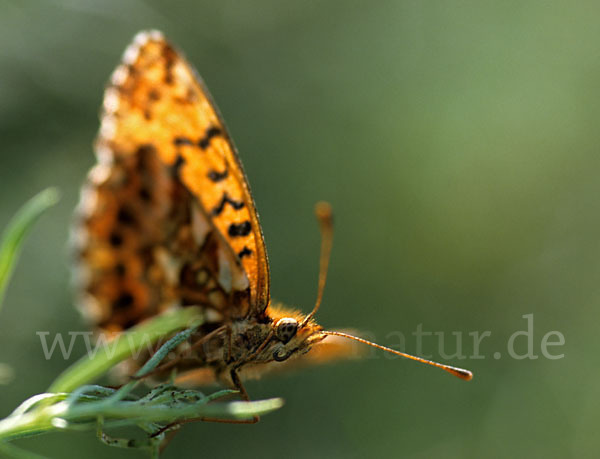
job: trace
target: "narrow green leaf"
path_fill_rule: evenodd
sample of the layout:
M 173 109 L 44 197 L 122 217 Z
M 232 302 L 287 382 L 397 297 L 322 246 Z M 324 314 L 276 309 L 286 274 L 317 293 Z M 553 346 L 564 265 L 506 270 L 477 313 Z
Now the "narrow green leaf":
M 135 379 L 122 386 L 115 394 L 110 397 L 111 401 L 121 400 L 130 394 L 133 389 L 140 383 L 141 379 L 155 369 L 166 356 L 180 344 L 191 336 L 201 323 L 201 320 L 197 324 L 187 329 L 176 334 L 160 347 L 135 375 Z
M 189 307 L 178 310 L 170 310 L 154 318 L 143 323 L 120 335 L 112 341 L 103 343 L 103 347 L 98 345 L 96 354 L 91 357 L 85 356 L 62 373 L 54 382 L 47 392 L 71 392 L 81 385 L 87 384 L 101 375 L 118 363 L 136 353 L 144 350 L 148 346 L 178 330 L 189 327 L 191 323 L 197 325 L 201 319 L 201 315 L 198 309 Z
M 144 365 L 136 374 L 136 378 L 142 378 L 157 367 L 160 362 L 173 350 L 180 344 L 191 336 L 197 329 L 200 324 L 199 324 L 181 332 L 180 332 L 164 344 Z
M 64 400 L 67 396 L 67 394 L 61 393 L 43 393 L 31 397 L 23 402 L 12 412 L 10 416 L 16 417 L 22 415 L 28 411 L 37 404 L 42 401 L 48 401 L 55 402 Z
M 1 308 L 6 288 L 19 254 L 23 242 L 28 232 L 39 217 L 49 208 L 57 203 L 59 199 L 59 193 L 57 189 L 53 188 L 49 188 L 39 193 L 27 202 L 15 215 L 10 221 L 3 234 L 0 244 L 0 310 Z

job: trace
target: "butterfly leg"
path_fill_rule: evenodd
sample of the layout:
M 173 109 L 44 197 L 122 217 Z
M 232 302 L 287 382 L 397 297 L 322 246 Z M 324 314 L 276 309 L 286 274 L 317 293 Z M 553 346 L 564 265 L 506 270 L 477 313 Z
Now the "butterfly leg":
M 261 419 L 257 416 L 252 419 L 243 419 L 239 420 L 205 417 L 193 418 L 177 421 L 170 424 L 162 428 L 158 431 L 150 436 L 155 437 L 169 431 L 173 433 L 183 425 L 186 424 L 198 422 L 213 422 L 217 423 L 238 424 L 254 424 Z
M 249 403 L 250 399 L 247 392 L 240 379 L 238 374 L 237 369 L 233 368 L 230 372 L 231 379 L 234 385 L 240 392 L 241 397 L 245 401 Z M 251 419 L 243 421 L 246 423 L 256 423 L 260 421 L 260 417 L 256 415 Z

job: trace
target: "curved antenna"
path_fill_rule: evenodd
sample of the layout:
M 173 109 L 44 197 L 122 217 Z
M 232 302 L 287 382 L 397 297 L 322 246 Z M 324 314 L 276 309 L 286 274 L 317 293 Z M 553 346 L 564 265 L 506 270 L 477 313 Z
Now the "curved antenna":
M 321 200 L 315 206 L 315 214 L 319 223 L 321 234 L 321 240 L 320 263 L 318 285 L 318 292 L 316 301 L 313 310 L 308 314 L 300 325 L 300 328 L 310 321 L 320 307 L 322 301 L 323 293 L 326 282 L 332 246 L 333 232 L 333 222 L 332 209 L 330 204 Z
M 359 342 L 396 355 L 433 366 L 441 369 L 461 379 L 468 381 L 473 378 L 473 373 L 467 370 L 439 363 L 401 352 L 348 334 L 342 332 L 332 331 L 323 331 L 319 334 L 338 336 L 354 340 Z

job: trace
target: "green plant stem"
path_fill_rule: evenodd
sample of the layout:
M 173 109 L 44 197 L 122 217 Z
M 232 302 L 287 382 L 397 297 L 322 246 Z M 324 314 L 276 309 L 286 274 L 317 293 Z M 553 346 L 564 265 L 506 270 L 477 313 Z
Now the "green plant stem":
M 100 416 L 104 418 L 138 420 L 143 419 L 144 422 L 173 422 L 179 419 L 202 417 L 206 417 L 226 419 L 249 419 L 256 415 L 262 415 L 281 407 L 283 403 L 281 399 L 275 398 L 265 400 L 250 402 L 241 401 L 206 405 L 195 405 L 179 408 L 163 406 L 146 406 L 131 402 L 121 402 L 117 404 L 108 404 L 103 401 L 80 404 L 73 406 L 65 402 L 61 402 L 48 406 L 17 416 L 12 416 L 0 421 L 0 442 L 12 440 L 19 438 L 37 435 L 53 430 L 68 429 L 70 423 L 95 422 Z

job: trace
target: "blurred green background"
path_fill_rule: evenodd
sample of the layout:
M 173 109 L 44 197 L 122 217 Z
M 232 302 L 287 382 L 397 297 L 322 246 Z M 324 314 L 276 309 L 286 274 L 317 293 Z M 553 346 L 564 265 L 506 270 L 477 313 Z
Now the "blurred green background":
M 600 130 L 600 6 L 595 2 L 264 1 L 106 1 L 84 0 L 25 2 L 4 0 L 0 5 L 0 223 L 1 227 L 25 200 L 47 185 L 60 186 L 63 201 L 39 222 L 22 255 L 0 317 L 0 361 L 14 367 L 16 379 L 0 388 L 0 415 L 5 416 L 22 400 L 45 389 L 68 362 L 44 359 L 37 331 L 64 332 L 85 329 L 73 306 L 68 284 L 67 228 L 83 177 L 94 161 L 92 148 L 103 87 L 126 45 L 139 29 L 158 28 L 183 50 L 204 78 L 220 108 L 239 149 L 259 210 L 271 261 L 273 298 L 310 310 L 316 293 L 319 236 L 312 206 L 319 199 L 331 200 L 336 214 L 336 237 L 325 302 L 317 317 L 325 327 L 354 327 L 385 345 L 399 344 L 395 332 L 405 334 L 407 352 L 419 352 L 413 333 L 420 323 L 425 331 L 443 332 L 445 353 L 456 351 L 455 332 L 462 332 L 462 355 L 473 356 L 472 332 L 492 332 L 480 345 L 481 359 L 453 359 L 448 362 L 474 370 L 475 379 L 467 384 L 433 368 L 376 354 L 371 358 L 319 367 L 247 384 L 253 399 L 282 396 L 287 405 L 254 426 L 199 424 L 186 426 L 167 449 L 165 458 L 186 457 L 596 457 L 600 444 L 597 340 L 600 264 Z M 92 433 L 62 433 L 21 441 L 19 445 L 52 457 L 143 457 L 142 453 L 111 449 L 98 443 Z M 534 313 L 533 342 L 538 359 L 513 359 L 506 353 L 510 335 L 527 327 L 522 315 Z M 541 338 L 552 329 L 563 334 L 566 344 L 550 351 L 565 357 L 553 361 L 540 355 Z M 438 336 L 425 337 L 422 351 L 441 361 Z M 514 342 L 519 353 L 528 351 L 522 335 Z M 84 352 L 81 340 L 73 355 Z

